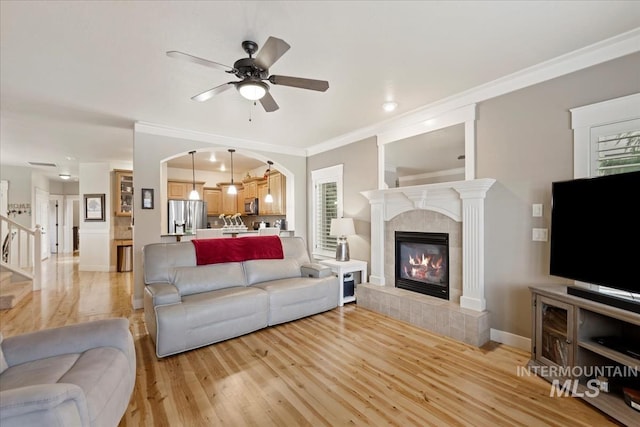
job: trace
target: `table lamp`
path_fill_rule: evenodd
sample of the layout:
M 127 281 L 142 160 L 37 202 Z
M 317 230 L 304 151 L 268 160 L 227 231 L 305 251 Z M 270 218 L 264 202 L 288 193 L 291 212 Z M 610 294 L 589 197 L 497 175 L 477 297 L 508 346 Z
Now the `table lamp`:
M 355 235 L 355 230 L 354 223 L 352 218 L 335 218 L 331 220 L 330 235 L 338 237 L 336 251 L 336 261 L 349 261 L 349 248 L 347 238 L 348 235 Z

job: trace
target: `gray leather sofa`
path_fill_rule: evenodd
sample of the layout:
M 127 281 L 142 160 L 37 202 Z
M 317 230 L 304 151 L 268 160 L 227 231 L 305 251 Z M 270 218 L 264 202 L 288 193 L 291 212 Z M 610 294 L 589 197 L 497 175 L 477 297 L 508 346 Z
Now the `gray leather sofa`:
M 135 349 L 127 318 L 113 318 L 66 326 L 0 339 L 0 427 L 57 426 L 104 426 L 114 427 L 118 425 L 128 406 L 136 378 L 136 362 Z
M 190 242 L 148 244 L 143 249 L 143 262 L 145 287 L 144 300 L 145 323 L 149 333 L 155 343 L 157 357 L 163 357 L 235 337 L 270 326 L 290 321 L 332 309 L 338 306 L 339 280 L 325 268 L 311 263 L 304 240 L 299 237 L 281 237 L 284 259 L 259 259 L 203 265 L 196 265 L 196 255 L 194 245 Z

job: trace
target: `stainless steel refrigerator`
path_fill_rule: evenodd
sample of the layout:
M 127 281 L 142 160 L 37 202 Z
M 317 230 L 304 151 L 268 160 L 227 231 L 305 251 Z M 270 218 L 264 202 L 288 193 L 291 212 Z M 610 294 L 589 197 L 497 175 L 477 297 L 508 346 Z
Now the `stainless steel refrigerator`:
M 197 228 L 207 228 L 207 209 L 206 202 L 199 200 L 168 200 L 168 232 L 181 234 L 188 233 L 194 233 Z

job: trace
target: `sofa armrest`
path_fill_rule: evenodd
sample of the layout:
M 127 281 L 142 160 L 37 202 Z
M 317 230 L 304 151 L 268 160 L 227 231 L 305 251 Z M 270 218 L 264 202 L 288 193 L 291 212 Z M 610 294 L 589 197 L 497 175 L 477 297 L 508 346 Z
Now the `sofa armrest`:
M 129 321 L 124 318 L 110 318 L 43 330 L 16 336 L 5 338 L 3 342 L 2 347 L 8 366 L 13 366 L 19 364 L 64 354 L 81 353 L 93 348 L 104 347 L 113 347 L 122 351 L 132 363 L 135 363 L 135 349 L 132 336 L 129 330 Z
M 179 293 L 178 288 L 172 284 L 168 283 L 155 283 L 146 285 L 145 289 L 151 297 L 154 308 L 155 306 L 179 303 L 181 302 L 181 297 Z
M 7 390 L 0 392 L 0 426 L 5 427 L 22 427 L 28 425 L 53 426 L 90 425 L 90 420 L 85 395 L 80 387 L 74 384 L 56 383 L 55 384 L 33 385 Z
M 319 263 L 306 263 L 301 266 L 301 275 L 304 277 L 309 277 L 320 278 L 327 277 L 331 275 L 331 271 L 330 267 L 324 265 Z

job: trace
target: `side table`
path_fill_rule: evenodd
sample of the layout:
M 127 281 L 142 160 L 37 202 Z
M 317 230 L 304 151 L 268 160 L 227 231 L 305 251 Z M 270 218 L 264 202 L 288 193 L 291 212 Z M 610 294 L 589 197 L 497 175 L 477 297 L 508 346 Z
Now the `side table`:
M 361 272 L 360 281 L 365 283 L 367 276 L 367 262 L 365 261 L 352 259 L 348 261 L 337 261 L 334 259 L 325 259 L 318 262 L 329 267 L 330 267 L 333 273 L 337 274 L 339 281 L 340 287 L 339 302 L 339 306 L 343 306 L 346 303 L 352 302 L 356 300 L 355 289 L 355 283 L 354 286 L 354 296 L 344 296 L 344 275 L 353 272 Z

